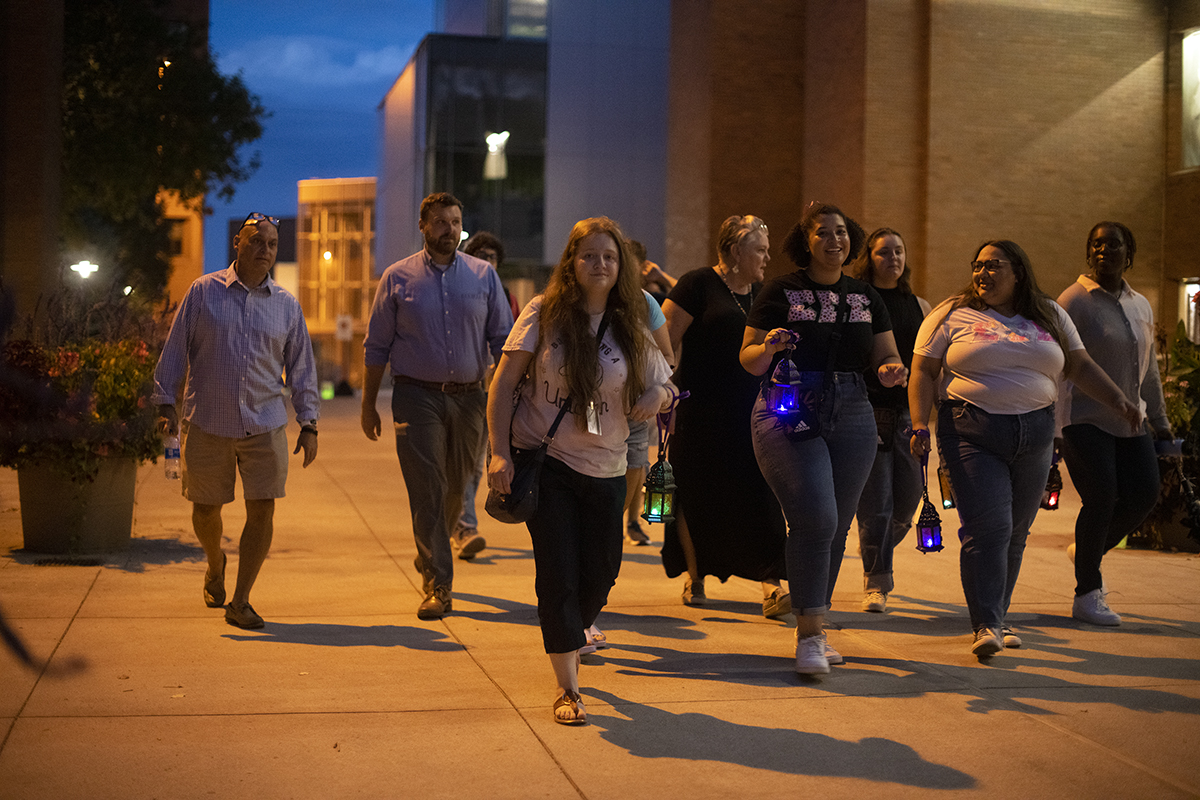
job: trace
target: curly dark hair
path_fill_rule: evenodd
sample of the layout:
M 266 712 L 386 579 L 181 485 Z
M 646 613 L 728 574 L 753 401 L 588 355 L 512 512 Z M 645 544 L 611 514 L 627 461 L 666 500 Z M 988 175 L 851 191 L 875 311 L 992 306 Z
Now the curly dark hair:
M 1125 270 L 1132 269 L 1134 258 L 1137 248 L 1135 239 L 1131 230 L 1125 225 L 1119 222 L 1111 221 L 1103 221 L 1094 225 L 1089 233 L 1085 250 L 1085 260 L 1090 253 L 1091 243 L 1099 229 L 1103 227 L 1110 227 L 1116 229 L 1121 235 L 1126 246 L 1129 263 Z
M 480 231 L 468 238 L 462 247 L 462 251 L 468 255 L 475 256 L 480 249 L 491 248 L 497 254 L 497 264 L 502 264 L 505 259 L 505 250 L 498 237 L 487 231 Z
M 619 255 L 619 265 L 616 285 L 609 292 L 606 311 L 610 314 L 608 330 L 625 356 L 628 370 L 625 388 L 625 413 L 629 411 L 645 390 L 643 374 L 651 341 L 645 333 L 648 314 L 646 297 L 641 288 L 641 269 L 617 223 L 606 216 L 581 220 L 574 225 L 560 260 L 555 267 L 543 296 L 538 349 L 553 330 L 563 341 L 565 379 L 570 398 L 577 409 L 598 398 L 601 370 L 596 340 L 584 302 L 585 298 L 575 272 L 575 257 L 583 240 L 592 234 L 608 234 L 615 241 Z M 577 424 L 586 429 L 586 415 L 576 414 Z
M 807 269 L 811 262 L 812 255 L 809 249 L 807 237 L 816 224 L 818 218 L 825 215 L 838 215 L 844 222 L 850 237 L 850 251 L 842 266 L 851 263 L 861 251 L 865 242 L 866 236 L 862 227 L 835 205 L 812 200 L 805 209 L 800 219 L 788 233 L 782 245 L 783 251 L 799 269 Z

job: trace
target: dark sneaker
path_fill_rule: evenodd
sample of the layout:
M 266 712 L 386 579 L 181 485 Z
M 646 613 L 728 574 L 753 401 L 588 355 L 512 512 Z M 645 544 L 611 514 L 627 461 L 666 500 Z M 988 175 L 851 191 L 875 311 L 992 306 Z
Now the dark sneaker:
M 626 530 L 626 537 L 628 541 L 637 546 L 648 546 L 650 543 L 650 537 L 643 530 L 637 518 L 635 517 L 628 520 Z
M 419 619 L 426 620 L 441 619 L 444 615 L 452 610 L 452 599 L 450 586 L 439 586 L 429 592 L 422 604 L 418 608 L 417 615 Z
M 250 604 L 247 602 L 239 604 L 231 603 L 226 607 L 225 616 L 227 623 L 245 629 L 258 629 L 264 627 L 264 619 L 257 614 Z
M 686 578 L 682 596 L 683 604 L 690 606 L 696 606 L 703 605 L 708 601 L 705 592 L 704 579 L 702 578 L 694 581 L 689 577 Z
M 985 627 L 975 631 L 972 652 L 975 656 L 982 658 L 992 656 L 1005 648 L 999 630 Z
M 470 560 L 486 547 L 486 541 L 483 536 L 479 534 L 476 528 L 459 528 L 450 536 L 451 548 L 460 560 Z
M 1003 642 L 1006 648 L 1019 648 L 1022 644 L 1022 640 L 1016 633 L 1013 628 L 1004 623 L 1001 630 Z

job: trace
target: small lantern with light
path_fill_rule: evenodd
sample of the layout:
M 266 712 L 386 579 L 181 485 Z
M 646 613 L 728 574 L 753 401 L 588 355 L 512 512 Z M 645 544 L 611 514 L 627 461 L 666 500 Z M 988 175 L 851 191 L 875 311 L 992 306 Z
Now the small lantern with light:
M 677 403 L 688 396 L 688 392 L 677 394 L 673 394 L 671 405 L 667 411 L 659 414 L 657 419 L 659 437 L 658 458 L 648 471 L 643 487 L 644 491 L 644 500 L 642 517 L 651 523 L 667 523 L 674 520 L 674 494 L 676 487 L 671 466 L 667 459 L 670 440 L 671 423 Z
M 802 403 L 800 381 L 800 374 L 790 357 L 785 356 L 781 359 L 772 375 L 770 382 L 766 390 L 766 398 L 767 407 L 775 414 L 779 416 L 787 416 L 792 415 L 802 410 Z
M 937 552 L 943 549 L 941 530 L 941 521 L 934 505 L 929 499 L 928 490 L 928 452 L 921 457 L 923 489 L 923 500 L 922 509 L 917 522 L 917 548 L 921 553 Z M 910 429 L 911 435 L 929 438 L 930 434 L 927 429 L 915 430 Z
M 952 509 L 956 507 L 956 500 L 953 488 L 950 482 L 948 471 L 944 466 L 938 466 L 937 471 L 938 477 L 943 509 Z
M 1046 485 L 1040 507 L 1052 511 L 1058 510 L 1060 496 L 1063 486 L 1063 482 L 1058 467 L 1059 453 L 1056 447 L 1054 451 Z

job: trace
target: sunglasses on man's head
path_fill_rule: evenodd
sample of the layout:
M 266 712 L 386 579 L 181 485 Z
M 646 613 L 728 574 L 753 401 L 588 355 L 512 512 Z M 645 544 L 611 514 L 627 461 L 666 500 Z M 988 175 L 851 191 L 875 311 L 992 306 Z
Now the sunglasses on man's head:
M 277 230 L 280 226 L 280 222 L 278 218 L 266 215 L 259 212 L 252 212 L 244 219 L 242 227 L 244 227 L 252 222 L 256 223 L 260 221 L 266 221 L 272 224 Z

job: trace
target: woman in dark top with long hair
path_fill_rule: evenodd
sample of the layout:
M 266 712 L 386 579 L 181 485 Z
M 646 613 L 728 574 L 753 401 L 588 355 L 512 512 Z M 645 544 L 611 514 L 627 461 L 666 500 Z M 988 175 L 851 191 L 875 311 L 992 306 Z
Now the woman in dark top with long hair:
M 863 246 L 863 230 L 834 205 L 811 203 L 785 240 L 783 249 L 798 269 L 767 282 L 750 312 L 740 354 L 741 365 L 751 374 L 765 376 L 764 387 L 752 411 L 753 440 L 759 467 L 782 507 L 788 527 L 786 558 L 792 610 L 797 619 L 795 671 L 804 674 L 828 673 L 830 663 L 841 663 L 842 657 L 828 645 L 823 626 L 844 551 L 847 532 L 873 460 L 878 438 L 862 372 L 873 368 L 884 386 L 902 385 L 908 376 L 895 347 L 886 307 L 877 292 L 867 284 L 843 274 L 843 268 Z M 811 393 L 819 398 L 819 413 L 807 423 L 776 414 L 767 399 L 771 377 L 781 360 L 789 355 Z M 815 422 L 820 425 L 818 435 L 809 437 Z
M 893 590 L 893 549 L 907 534 L 922 496 L 920 465 L 910 452 L 906 432 L 911 422 L 906 387 L 883 387 L 872 370 L 865 374 L 869 398 L 876 415 L 879 443 L 873 466 L 859 501 L 856 515 L 864 578 L 863 611 L 885 612 L 888 596 Z M 855 266 L 855 276 L 873 286 L 880 294 L 888 310 L 898 351 L 906 368 L 911 366 L 913 348 L 921 322 L 931 308 L 927 302 L 912 292 L 905 242 L 897 231 L 884 227 L 871 233 Z

